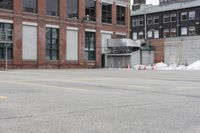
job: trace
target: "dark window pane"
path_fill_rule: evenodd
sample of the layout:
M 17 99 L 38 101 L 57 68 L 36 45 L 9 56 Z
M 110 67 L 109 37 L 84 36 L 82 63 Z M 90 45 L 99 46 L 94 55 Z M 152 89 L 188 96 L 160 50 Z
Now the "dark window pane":
M 105 23 L 112 23 L 112 4 L 106 3 L 102 3 L 102 22 Z
M 59 30 L 55 28 L 46 28 L 46 59 L 49 60 L 58 60 L 59 58 L 59 43 L 58 39 L 59 37 L 58 33 L 59 35 Z
M 5 60 L 6 58 L 6 46 L 7 48 L 7 59 L 9 60 L 13 59 L 13 45 L 12 44 L 4 43 L 0 43 L 0 60 Z
M 59 0 L 46 0 L 46 14 L 49 15 L 54 16 L 58 16 L 59 14 L 59 10 L 58 12 L 59 6 Z
M 97 35 L 93 32 L 85 32 L 85 59 L 88 60 L 95 60 L 96 57 L 95 52 L 96 54 L 95 49 L 95 42 L 96 44 L 95 39 L 95 35 Z
M 78 0 L 67 0 L 67 17 L 70 18 L 77 19 L 78 17 Z
M 23 0 L 23 11 L 25 12 L 36 13 L 37 11 L 37 0 Z
M 85 7 L 86 5 L 85 10 L 86 20 L 91 21 L 95 21 L 96 19 L 96 4 L 95 0 L 85 0 Z
M 12 10 L 13 8 L 13 0 L 0 0 L 0 8 L 5 9 Z
M 121 25 L 125 25 L 125 7 L 119 6 L 117 6 L 117 24 Z

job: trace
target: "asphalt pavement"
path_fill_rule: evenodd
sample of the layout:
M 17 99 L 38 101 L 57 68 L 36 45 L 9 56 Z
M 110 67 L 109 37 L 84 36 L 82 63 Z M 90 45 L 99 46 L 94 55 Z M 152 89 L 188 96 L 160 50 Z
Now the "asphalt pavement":
M 0 133 L 200 133 L 200 71 L 140 71 L 121 69 L 68 69 L 64 70 L 16 70 L 0 71 Z

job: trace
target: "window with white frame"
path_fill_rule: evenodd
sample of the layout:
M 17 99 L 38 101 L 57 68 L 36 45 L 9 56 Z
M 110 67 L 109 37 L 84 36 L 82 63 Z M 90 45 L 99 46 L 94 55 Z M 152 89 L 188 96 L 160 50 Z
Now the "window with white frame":
M 142 31 L 140 31 L 138 35 L 139 40 L 140 39 L 143 39 L 144 37 L 144 32 Z
M 163 32 L 163 37 L 165 38 L 169 37 L 169 29 L 164 29 Z
M 156 30 L 154 32 L 154 38 L 159 38 L 159 32 L 160 31 Z
M 181 21 L 186 21 L 187 19 L 187 12 L 182 12 L 181 15 Z
M 154 19 L 154 24 L 159 24 L 159 16 L 155 16 Z
M 133 40 L 137 40 L 137 32 L 133 32 Z
M 165 14 L 164 16 L 163 14 L 163 23 L 168 23 L 170 19 L 169 18 L 169 14 Z
M 148 34 L 148 38 L 152 38 L 153 37 L 153 33 L 152 30 L 149 30 L 147 36 Z
M 181 34 L 182 36 L 186 36 L 187 34 L 187 28 L 186 27 L 182 27 L 181 30 Z
M 152 25 L 153 23 L 153 18 L 152 17 L 148 17 L 147 20 L 147 25 Z
M 195 11 L 190 11 L 189 14 L 189 20 L 195 20 L 196 15 Z
M 132 22 L 132 26 L 134 27 L 138 26 L 138 20 L 137 19 L 133 19 Z
M 138 19 L 138 24 L 139 26 L 143 26 L 144 24 L 143 18 L 139 18 L 141 19 Z
M 177 18 L 176 14 L 177 13 L 173 13 L 171 14 L 170 15 L 170 22 L 176 22 L 177 19 L 176 16 Z
M 191 36 L 195 35 L 195 27 L 189 27 L 189 35 Z
M 170 35 L 171 37 L 175 37 L 176 35 L 176 28 L 172 28 L 170 31 Z

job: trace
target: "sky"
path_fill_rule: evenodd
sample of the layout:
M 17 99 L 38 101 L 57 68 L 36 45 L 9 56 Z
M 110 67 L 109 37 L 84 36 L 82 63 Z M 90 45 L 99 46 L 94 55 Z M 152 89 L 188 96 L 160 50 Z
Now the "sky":
M 159 4 L 159 0 L 145 0 L 147 1 L 147 5 L 148 4 L 158 5 Z M 131 0 L 131 1 L 132 1 L 133 0 Z
M 159 5 L 157 4 L 159 4 L 159 0 L 147 0 L 147 4 Z

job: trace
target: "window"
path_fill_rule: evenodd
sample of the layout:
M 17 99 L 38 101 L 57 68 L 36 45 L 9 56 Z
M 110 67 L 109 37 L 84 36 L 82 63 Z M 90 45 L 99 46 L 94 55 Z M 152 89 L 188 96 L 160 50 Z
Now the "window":
M 181 15 L 181 21 L 186 21 L 187 19 L 187 12 L 182 12 Z
M 96 59 L 95 44 L 96 44 L 95 39 L 95 35 L 97 35 L 93 32 L 85 32 L 85 59 L 88 60 L 95 60 Z
M 37 11 L 37 0 L 23 0 L 23 11 L 25 12 L 36 13 Z
M 195 27 L 189 27 L 189 35 L 191 36 L 195 35 Z
M 8 23 L 0 23 L 0 60 L 2 60 L 6 59 L 6 46 L 7 48 L 7 56 L 9 60 L 13 59 L 13 31 L 12 33 L 13 29 L 13 25 Z
M 196 15 L 195 11 L 190 11 L 189 14 L 189 20 L 195 20 Z
M 177 35 L 175 27 L 174 29 L 173 27 L 170 31 L 170 36 L 172 37 L 176 37 Z
M 160 31 L 156 30 L 154 32 L 154 38 L 159 38 L 159 32 Z
M 186 27 L 182 27 L 181 30 L 181 35 L 183 36 L 187 36 L 187 28 Z
M 154 24 L 159 24 L 159 16 L 155 16 L 154 19 Z
M 138 19 L 138 22 L 139 26 L 143 26 L 144 24 L 143 18 L 139 18 L 141 19 Z
M 149 30 L 147 34 L 148 36 L 148 38 L 152 38 L 153 37 L 153 33 L 152 30 Z
M 125 7 L 119 6 L 117 6 L 117 24 L 121 25 L 125 25 Z
M 13 8 L 13 0 L 0 0 L 0 8 L 5 9 L 12 10 Z
M 133 40 L 137 40 L 137 32 L 133 32 Z
M 59 6 L 59 0 L 46 0 L 46 14 L 52 16 L 58 16 L 59 14 L 59 10 L 58 12 Z
M 85 9 L 86 19 L 88 21 L 95 21 L 96 19 L 96 4 L 95 0 L 85 0 L 85 7 L 86 5 Z
M 145 38 L 143 37 L 144 33 L 145 32 L 141 31 L 140 30 L 138 38 L 141 39 Z
M 67 17 L 69 18 L 78 19 L 78 0 L 67 0 Z
M 133 27 L 139 26 L 138 25 L 138 20 L 137 19 L 133 19 L 132 22 Z
M 168 29 L 164 29 L 163 32 L 163 37 L 165 38 L 170 36 L 169 31 Z
M 153 23 L 153 18 L 152 17 L 148 17 L 147 20 L 147 25 L 152 25 Z
M 170 14 L 170 22 L 176 22 L 177 18 L 176 17 L 176 13 L 172 13 L 174 14 Z
M 169 14 L 167 14 L 163 16 L 163 23 L 168 23 L 170 19 L 169 18 Z
M 59 34 L 58 36 L 59 32 L 59 29 L 53 28 L 46 28 L 46 59 L 49 60 L 58 60 L 59 58 L 59 40 L 58 42 Z
M 126 35 L 120 34 L 115 34 L 115 38 L 117 39 L 121 39 L 126 38 Z
M 103 2 L 102 5 L 102 22 L 105 23 L 112 23 L 112 4 L 106 3 Z

